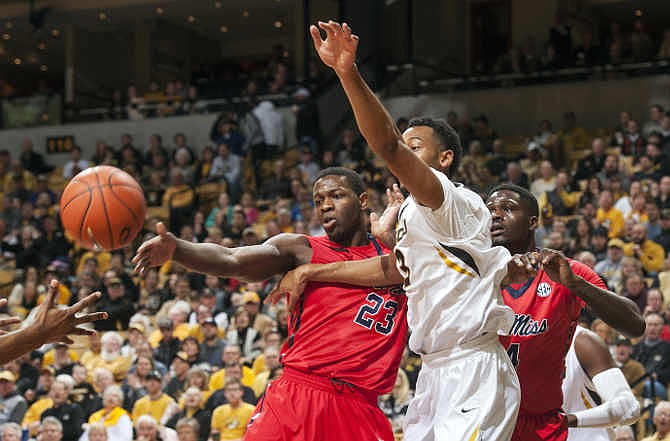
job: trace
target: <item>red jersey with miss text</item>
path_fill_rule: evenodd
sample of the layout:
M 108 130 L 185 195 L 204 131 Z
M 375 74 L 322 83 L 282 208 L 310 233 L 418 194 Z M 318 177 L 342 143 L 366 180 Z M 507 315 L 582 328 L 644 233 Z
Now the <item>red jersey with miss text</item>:
M 307 286 L 302 297 L 296 305 L 289 319 L 289 337 L 282 350 L 282 361 L 284 366 L 305 373 L 336 380 L 378 393 L 385 393 L 391 391 L 395 383 L 397 372 L 407 340 L 407 304 L 406 297 L 400 288 L 367 288 L 343 284 L 310 282 Z M 388 249 L 372 239 L 367 246 L 344 247 L 323 237 L 308 237 L 313 251 L 312 263 L 320 264 L 341 261 L 360 260 L 389 253 Z
M 513 309 L 515 319 L 508 336 L 500 338 L 516 368 L 521 387 L 521 399 L 519 415 L 541 415 L 560 411 L 563 402 L 562 385 L 565 369 L 565 359 L 581 309 L 584 305 L 584 301 L 564 286 L 551 280 L 545 272 L 540 270 L 535 278 L 522 285 L 511 285 L 503 290 L 504 303 Z M 603 282 L 595 272 L 585 265 L 576 261 L 570 260 L 570 265 L 574 273 L 590 283 L 603 289 L 607 289 Z

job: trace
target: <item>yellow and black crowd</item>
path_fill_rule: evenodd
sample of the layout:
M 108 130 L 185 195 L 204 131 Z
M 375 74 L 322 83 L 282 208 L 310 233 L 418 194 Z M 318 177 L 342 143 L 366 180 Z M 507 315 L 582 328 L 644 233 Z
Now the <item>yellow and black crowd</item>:
M 55 167 L 27 140 L 0 152 L 0 293 L 9 300 L 2 313 L 28 319 L 52 278 L 60 280 L 59 304 L 71 304 L 95 290 L 104 294 L 94 309 L 109 312 L 109 319 L 96 323 L 97 335 L 77 340 L 73 346 L 48 345 L 2 367 L 0 374 L 0 439 L 147 441 L 239 440 L 267 383 L 281 375 L 280 349 L 287 336 L 287 312 L 284 305 L 268 306 L 262 302 L 278 280 L 251 283 L 194 274 L 172 261 L 138 276 L 130 262 L 138 244 L 152 236 L 156 221 L 161 220 L 178 236 L 189 241 L 215 243 L 230 247 L 253 245 L 282 232 L 323 235 L 311 201 L 311 184 L 320 169 L 334 165 L 348 166 L 363 174 L 374 212 L 384 210 L 384 189 L 394 182 L 354 129 L 347 128 L 333 145 L 320 144 L 317 115 L 307 89 L 295 90 L 298 146 L 286 145 L 286 124 L 271 102 L 261 101 L 245 113 L 224 112 L 212 127 L 210 146 L 191 145 L 188 133 L 155 134 L 148 139 L 134 139 L 130 133 L 119 133 L 118 140 L 99 140 L 90 158 L 75 147 L 67 164 Z M 497 134 L 484 114 L 470 119 L 452 112 L 444 117 L 459 131 L 466 153 L 457 179 L 482 192 L 499 182 L 512 182 L 530 189 L 540 202 L 541 221 L 536 233 L 537 245 L 558 249 L 595 269 L 613 290 L 637 303 L 647 322 L 645 337 L 631 343 L 585 311 L 582 320 L 605 340 L 644 408 L 660 407 L 654 418 L 644 418 L 634 429 L 639 440 L 653 432 L 656 418 L 666 418 L 665 400 L 670 379 L 670 260 L 666 257 L 670 248 L 670 113 L 652 105 L 648 115 L 615 114 L 597 130 L 584 130 L 573 112 L 566 112 L 557 131 L 550 120 L 539 121 L 537 132 L 522 138 Z M 58 194 L 76 172 L 97 164 L 117 165 L 131 174 L 144 186 L 148 207 L 146 227 L 133 246 L 113 252 L 83 250 L 69 241 L 59 224 Z M 421 366 L 419 358 L 407 351 L 392 392 L 378 402 L 398 433 Z M 399 118 L 400 129 L 408 120 Z

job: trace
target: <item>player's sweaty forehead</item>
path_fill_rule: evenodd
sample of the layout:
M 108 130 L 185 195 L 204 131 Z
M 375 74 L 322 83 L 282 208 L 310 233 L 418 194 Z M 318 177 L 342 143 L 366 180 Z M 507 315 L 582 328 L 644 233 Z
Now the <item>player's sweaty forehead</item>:
M 316 198 L 317 196 L 322 197 L 339 191 L 343 191 L 350 194 L 354 193 L 346 177 L 339 175 L 327 175 L 320 178 L 314 183 L 313 190 L 313 197 Z
M 495 206 L 503 203 L 511 205 L 515 205 L 520 206 L 521 204 L 520 196 L 516 193 L 510 190 L 498 190 L 493 193 L 487 198 L 486 203 L 487 207 Z

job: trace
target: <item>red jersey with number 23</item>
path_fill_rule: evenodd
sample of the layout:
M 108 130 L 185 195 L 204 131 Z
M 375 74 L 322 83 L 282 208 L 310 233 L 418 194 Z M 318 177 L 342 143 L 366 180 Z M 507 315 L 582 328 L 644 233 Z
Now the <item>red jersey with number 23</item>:
M 503 289 L 503 301 L 514 310 L 515 319 L 508 335 L 500 338 L 516 368 L 521 387 L 520 415 L 539 415 L 560 410 L 563 402 L 562 385 L 565 369 L 565 359 L 581 309 L 584 305 L 584 301 L 561 284 L 555 282 L 543 271 L 539 271 L 535 278 L 522 285 L 511 285 Z M 607 289 L 598 275 L 587 266 L 571 259 L 570 265 L 574 273 L 590 283 L 603 289 Z
M 340 284 L 309 282 L 289 318 L 289 337 L 282 350 L 282 361 L 284 365 L 311 374 L 338 380 L 379 393 L 389 392 L 393 389 L 407 336 L 407 303 L 405 293 L 399 288 L 369 288 Z M 340 261 L 360 260 L 389 253 L 388 249 L 372 239 L 366 246 L 344 247 L 331 241 L 325 236 L 308 238 L 313 250 L 312 263 L 322 264 Z

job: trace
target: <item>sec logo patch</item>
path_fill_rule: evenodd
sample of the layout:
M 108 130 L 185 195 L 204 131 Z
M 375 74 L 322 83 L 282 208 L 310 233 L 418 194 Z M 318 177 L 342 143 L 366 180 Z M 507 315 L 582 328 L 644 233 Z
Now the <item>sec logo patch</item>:
M 542 282 L 538 285 L 536 293 L 539 297 L 544 298 L 548 297 L 551 293 L 551 286 L 546 282 Z

